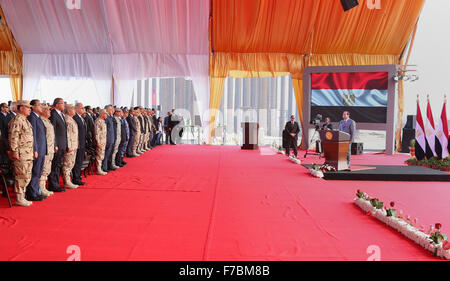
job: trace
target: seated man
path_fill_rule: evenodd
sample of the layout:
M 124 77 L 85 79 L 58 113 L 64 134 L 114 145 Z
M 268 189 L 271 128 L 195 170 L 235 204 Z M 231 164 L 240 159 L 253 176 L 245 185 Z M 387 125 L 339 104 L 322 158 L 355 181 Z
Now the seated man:
M 285 129 L 286 135 L 286 154 L 289 158 L 290 154 L 290 148 L 292 148 L 294 152 L 295 157 L 296 159 L 298 155 L 297 149 L 298 135 L 300 134 L 301 130 L 299 124 L 295 121 L 295 117 L 293 114 L 290 121 L 286 123 Z

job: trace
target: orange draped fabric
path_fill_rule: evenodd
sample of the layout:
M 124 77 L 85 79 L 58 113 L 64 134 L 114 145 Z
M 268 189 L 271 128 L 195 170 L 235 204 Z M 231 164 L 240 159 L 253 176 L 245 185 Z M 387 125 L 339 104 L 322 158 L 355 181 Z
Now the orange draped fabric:
M 10 75 L 10 80 L 12 95 L 12 99 L 15 101 L 22 99 L 22 52 L 14 38 L 12 33 L 6 22 L 5 17 L 3 11 L 0 6 L 1 27 L 0 25 L 0 75 Z
M 363 0 L 359 6 L 347 12 L 343 11 L 340 1 L 330 0 L 212 0 L 212 14 L 210 30 L 211 58 L 210 62 L 211 88 L 210 108 L 218 111 L 223 93 L 224 78 L 228 76 L 239 77 L 260 77 L 269 75 L 274 77 L 288 74 L 292 76 L 299 114 L 302 117 L 302 70 L 308 66 L 397 64 L 410 38 L 423 6 L 425 0 L 383 0 L 381 10 L 369 10 Z M 211 125 L 215 120 L 215 114 L 211 113 Z

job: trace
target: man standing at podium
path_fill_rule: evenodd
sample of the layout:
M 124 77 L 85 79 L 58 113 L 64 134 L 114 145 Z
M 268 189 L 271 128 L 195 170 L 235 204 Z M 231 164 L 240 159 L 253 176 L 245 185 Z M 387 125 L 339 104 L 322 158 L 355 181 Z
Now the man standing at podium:
M 348 169 L 350 169 L 351 148 L 351 146 L 354 140 L 354 136 L 356 129 L 356 124 L 354 120 L 350 119 L 350 113 L 346 110 L 343 114 L 343 119 L 344 120 L 340 121 L 339 127 L 339 131 L 341 131 L 349 134 L 350 136 L 350 141 L 348 155 L 347 157 Z
M 292 147 L 294 154 L 296 158 L 298 153 L 297 148 L 298 136 L 301 131 L 299 124 L 295 121 L 295 117 L 293 114 L 290 121 L 286 123 L 285 129 L 286 135 L 286 154 L 289 158 L 290 154 L 290 148 Z

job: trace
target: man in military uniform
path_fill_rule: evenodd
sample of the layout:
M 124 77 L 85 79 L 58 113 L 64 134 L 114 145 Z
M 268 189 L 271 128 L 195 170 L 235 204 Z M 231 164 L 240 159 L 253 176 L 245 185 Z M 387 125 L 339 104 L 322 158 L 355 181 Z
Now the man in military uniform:
M 15 178 L 15 191 L 17 198 L 15 204 L 21 206 L 29 207 L 33 203 L 25 199 L 26 188 L 31 180 L 33 161 L 35 155 L 33 152 L 33 130 L 31 125 L 27 118 L 31 112 L 31 106 L 29 102 L 22 100 L 17 103 L 18 114 L 11 120 L 9 128 L 9 140 L 11 153 L 11 157 L 13 161 Z
M 96 152 L 96 158 L 97 174 L 100 175 L 105 175 L 108 173 L 104 171 L 102 169 L 102 163 L 104 159 L 105 155 L 106 146 L 107 138 L 107 128 L 105 120 L 106 120 L 107 116 L 106 110 L 102 109 L 104 110 L 100 110 L 99 116 L 95 121 L 95 130 Z
M 144 124 L 144 135 L 141 150 L 145 152 L 145 151 L 149 150 L 149 147 L 147 146 L 149 137 L 150 130 L 149 129 L 149 124 L 148 113 L 146 109 L 140 108 Z
M 40 176 L 41 178 L 46 153 L 47 155 L 46 132 L 45 126 L 39 115 L 42 113 L 42 108 L 39 100 L 32 100 L 30 103 L 32 107 L 32 113 L 26 118 L 32 126 L 33 130 L 33 140 L 34 156 L 32 172 L 32 177 L 30 182 L 27 188 L 26 195 L 26 199 L 30 201 L 41 201 L 49 196 L 41 195 L 40 180 Z
M 140 130 L 141 132 L 139 142 L 137 148 L 137 152 L 138 154 L 142 154 L 146 151 L 143 151 L 142 147 L 143 145 L 145 134 L 145 127 L 143 115 L 143 109 L 142 107 L 138 107 L 137 110 L 139 113 L 138 118 L 140 125 Z
M 136 132 L 135 139 L 132 150 L 132 154 L 135 155 L 139 155 L 143 153 L 138 149 L 141 139 L 141 123 L 139 120 L 140 113 L 138 107 L 135 107 L 133 112 L 134 114 L 134 119 L 136 126 Z
M 73 184 L 71 180 L 71 172 L 75 164 L 77 150 L 79 145 L 78 134 L 78 126 L 76 122 L 73 118 L 76 114 L 75 109 L 73 105 L 66 105 L 66 110 L 65 121 L 67 128 L 67 150 L 64 156 L 63 168 L 62 168 L 64 183 L 64 187 L 67 188 L 74 189 L 78 188 L 78 185 Z
M 112 167 L 117 169 L 121 167 L 120 164 L 118 167 L 117 162 L 117 155 L 119 151 L 119 147 L 121 142 L 121 120 L 122 110 L 116 107 L 113 119 L 115 128 L 115 142 L 112 157 Z
M 51 115 L 50 107 L 43 105 L 41 113 L 41 119 L 44 124 L 46 130 L 46 134 L 47 154 L 45 156 L 42 174 L 40 178 L 40 182 L 41 194 L 48 197 L 48 196 L 53 195 L 53 192 L 46 190 L 46 182 L 51 171 L 52 161 L 55 153 L 57 149 L 55 146 L 55 134 L 53 125 L 49 119 Z

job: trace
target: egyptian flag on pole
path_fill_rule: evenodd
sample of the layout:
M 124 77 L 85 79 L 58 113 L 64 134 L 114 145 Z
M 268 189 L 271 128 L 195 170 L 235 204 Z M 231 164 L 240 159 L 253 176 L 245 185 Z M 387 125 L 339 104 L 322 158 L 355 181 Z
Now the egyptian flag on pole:
M 426 157 L 429 159 L 435 156 L 437 156 L 436 149 L 436 134 L 432 112 L 429 98 L 428 97 L 427 114 L 427 118 L 425 124 L 425 134 L 428 146 L 427 145 L 426 153 Z
M 417 159 L 422 161 L 425 157 L 426 147 L 427 147 L 425 135 L 424 124 L 423 120 L 419 103 L 419 99 L 417 99 L 417 106 L 416 127 L 416 135 L 415 140 L 416 138 L 415 147 L 415 154 Z
M 439 141 L 441 147 L 441 151 L 439 155 L 438 153 L 439 158 L 447 158 L 449 155 L 449 136 L 448 123 L 446 111 L 446 103 L 447 103 L 446 99 L 445 99 L 442 112 L 441 115 L 440 121 L 437 129 L 437 133 L 436 136 Z

